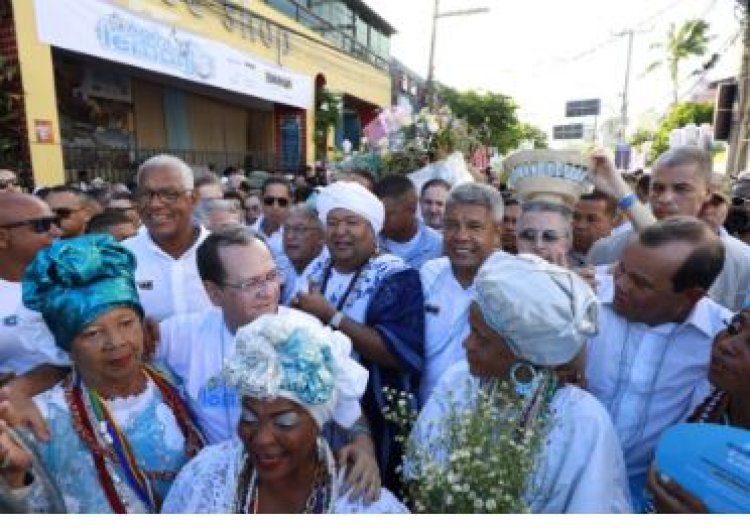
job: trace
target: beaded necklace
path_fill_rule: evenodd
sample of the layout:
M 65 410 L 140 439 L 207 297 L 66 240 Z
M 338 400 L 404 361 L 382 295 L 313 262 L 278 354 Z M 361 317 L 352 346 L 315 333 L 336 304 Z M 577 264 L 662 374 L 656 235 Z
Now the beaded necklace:
M 324 447 L 319 450 L 319 458 L 311 491 L 301 512 L 307 514 L 316 514 L 331 513 L 337 493 L 335 482 L 335 463 L 329 447 L 326 442 Z M 250 462 L 249 457 L 246 452 L 243 456 L 242 469 L 237 480 L 237 488 L 235 494 L 234 513 L 255 514 L 259 513 L 259 485 L 257 472 Z
M 729 394 L 721 389 L 714 388 L 712 391 L 695 410 L 692 415 L 688 418 L 688 422 L 711 423 L 728 424 L 730 423 L 728 418 Z
M 161 499 L 153 488 L 151 480 L 170 480 L 176 478 L 176 471 L 148 471 L 140 468 L 127 438 L 111 413 L 105 400 L 93 389 L 83 386 L 79 373 L 74 372 L 65 381 L 65 397 L 71 412 L 74 428 L 91 452 L 99 480 L 112 511 L 116 513 L 127 513 L 128 505 L 118 492 L 115 484 L 119 484 L 121 479 L 116 473 L 109 470 L 107 463 L 121 467 L 127 484 L 146 507 L 149 512 L 158 512 L 161 506 Z M 204 446 L 204 440 L 189 410 L 176 391 L 163 376 L 151 366 L 143 365 L 143 373 L 152 380 L 159 391 L 165 404 L 170 408 L 185 439 L 185 453 L 188 458 L 192 458 Z

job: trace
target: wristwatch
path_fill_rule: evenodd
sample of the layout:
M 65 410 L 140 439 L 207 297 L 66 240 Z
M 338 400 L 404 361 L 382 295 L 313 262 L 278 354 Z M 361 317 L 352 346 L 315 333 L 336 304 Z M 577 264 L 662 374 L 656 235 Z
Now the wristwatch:
M 338 330 L 341 323 L 345 315 L 342 311 L 337 311 L 331 318 L 328 323 L 328 326 L 332 327 L 334 329 Z

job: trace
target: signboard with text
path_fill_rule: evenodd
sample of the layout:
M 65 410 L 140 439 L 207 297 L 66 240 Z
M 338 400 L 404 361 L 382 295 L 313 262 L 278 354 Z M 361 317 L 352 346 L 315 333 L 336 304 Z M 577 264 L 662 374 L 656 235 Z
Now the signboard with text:
M 582 123 L 575 123 L 573 124 L 561 125 L 553 127 L 553 139 L 557 140 L 578 139 L 582 139 L 584 131 Z
M 599 116 L 601 112 L 601 99 L 587 99 L 585 100 L 580 100 L 568 101 L 566 104 L 566 108 L 565 117 Z

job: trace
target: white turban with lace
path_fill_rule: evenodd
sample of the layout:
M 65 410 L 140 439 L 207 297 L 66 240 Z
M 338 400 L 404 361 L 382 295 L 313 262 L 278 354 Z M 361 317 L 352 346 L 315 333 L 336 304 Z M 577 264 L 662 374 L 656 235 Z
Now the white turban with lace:
M 514 256 L 501 252 L 496 252 L 483 263 L 475 278 L 476 299 L 486 323 L 500 334 L 518 357 L 539 366 L 557 366 L 567 363 L 577 355 L 588 338 L 596 333 L 598 321 L 598 301 L 590 287 L 574 272 L 554 265 L 534 255 L 525 254 Z
M 266 399 L 281 397 L 291 400 L 306 408 L 321 429 L 327 421 L 334 420 L 344 428 L 350 428 L 361 415 L 360 399 L 366 388 L 368 372 L 351 357 L 351 341 L 343 334 L 326 327 L 304 314 L 292 310 L 276 315 L 264 315 L 237 330 L 235 345 L 235 353 L 225 364 L 219 376 L 230 386 L 236 386 L 240 395 Z
M 339 208 L 345 209 L 365 218 L 371 225 L 376 235 L 382 230 L 385 216 L 384 208 L 380 200 L 372 193 L 359 183 L 353 182 L 341 181 L 322 188 L 317 198 L 316 205 L 320 219 L 325 226 L 328 214 L 331 210 Z

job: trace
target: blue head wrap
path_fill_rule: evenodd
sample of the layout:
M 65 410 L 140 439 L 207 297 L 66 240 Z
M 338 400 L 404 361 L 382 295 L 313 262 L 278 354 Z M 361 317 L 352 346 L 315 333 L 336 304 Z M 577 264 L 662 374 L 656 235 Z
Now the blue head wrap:
M 28 308 L 40 312 L 60 348 L 68 351 L 72 341 L 83 328 L 114 307 L 125 306 L 133 308 L 142 316 L 143 312 L 139 302 L 134 276 L 136 260 L 132 253 L 120 244 L 110 235 L 97 234 L 57 240 L 50 246 L 39 251 L 24 273 L 22 287 L 23 304 Z

